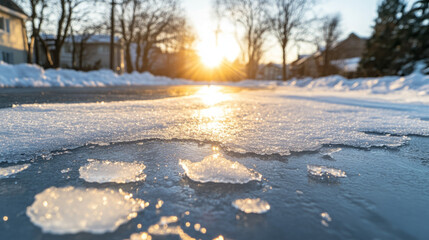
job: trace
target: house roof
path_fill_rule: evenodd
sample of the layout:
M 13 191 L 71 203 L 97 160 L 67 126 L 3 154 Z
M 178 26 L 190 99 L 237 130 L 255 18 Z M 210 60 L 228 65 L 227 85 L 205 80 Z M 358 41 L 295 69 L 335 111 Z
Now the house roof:
M 14 1 L 10 0 L 0 0 L 0 6 L 2 6 L 19 13 L 26 15 L 26 14 Z
M 307 61 L 313 57 L 316 58 L 322 54 L 324 50 L 325 49 L 321 49 L 312 54 L 305 57 L 303 57 L 300 59 L 298 59 L 291 64 L 295 66 L 297 65 L 300 65 Z M 332 47 L 332 50 L 334 50 L 338 48 L 342 45 L 348 40 L 353 38 L 357 39 L 366 40 L 366 38 L 362 38 L 358 36 L 354 33 L 350 33 L 348 37 L 345 39 L 339 42 Z

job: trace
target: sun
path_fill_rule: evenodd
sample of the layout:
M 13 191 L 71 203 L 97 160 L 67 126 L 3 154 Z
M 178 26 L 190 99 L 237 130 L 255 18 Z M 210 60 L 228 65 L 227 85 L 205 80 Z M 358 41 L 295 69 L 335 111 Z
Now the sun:
M 214 68 L 219 66 L 224 58 L 218 48 L 212 48 L 206 47 L 208 48 L 203 48 L 198 52 L 200 57 L 201 62 L 206 66 L 210 68 Z
M 209 35 L 203 35 L 200 42 L 197 45 L 197 51 L 201 61 L 204 65 L 210 68 L 214 68 L 219 66 L 224 60 L 233 61 L 238 57 L 239 53 L 239 48 L 235 40 L 229 36 L 220 35 L 216 44 L 216 38 L 212 35 L 208 34 Z

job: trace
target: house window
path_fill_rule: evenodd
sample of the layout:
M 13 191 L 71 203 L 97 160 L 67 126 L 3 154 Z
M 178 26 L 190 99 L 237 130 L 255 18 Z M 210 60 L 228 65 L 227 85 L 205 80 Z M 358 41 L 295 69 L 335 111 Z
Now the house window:
M 0 17 L 0 32 L 5 32 L 10 33 L 10 20 L 3 17 Z
M 5 19 L 5 22 L 6 32 L 10 33 L 10 20 L 9 19 Z
M 13 57 L 13 53 L 7 52 L 2 52 L 2 61 L 4 61 L 6 63 L 13 64 L 14 60 Z
M 4 17 L 0 17 L 0 32 L 5 31 Z

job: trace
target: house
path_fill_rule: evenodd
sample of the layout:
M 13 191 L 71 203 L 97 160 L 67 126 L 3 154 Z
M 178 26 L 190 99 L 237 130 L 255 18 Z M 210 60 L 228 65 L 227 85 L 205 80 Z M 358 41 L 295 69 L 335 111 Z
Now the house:
M 358 64 L 366 46 L 366 39 L 358 37 L 355 33 L 351 33 L 347 38 L 334 46 L 329 53 L 329 60 L 328 58 L 330 69 L 329 74 L 338 74 L 347 77 L 351 77 L 356 73 Z M 291 64 L 291 69 L 293 77 L 319 77 L 323 75 L 322 73 L 324 64 L 324 50 L 318 50 L 313 55 L 298 57 L 298 59 Z
M 60 68 L 70 68 L 82 70 L 110 69 L 110 35 L 99 35 L 85 36 L 76 35 L 67 37 L 61 49 L 60 58 Z M 116 72 L 121 73 L 124 71 L 124 50 L 122 42 L 119 37 L 115 37 L 115 43 L 114 48 L 115 52 L 114 57 L 114 67 Z M 52 55 L 54 48 L 55 36 L 44 34 L 42 36 Z M 46 56 L 42 56 L 41 61 L 41 65 L 47 65 Z
M 0 0 L 0 61 L 2 61 L 10 64 L 27 63 L 27 57 L 28 47 L 26 31 L 25 27 L 25 23 L 27 16 L 21 8 L 11 0 Z
M 269 63 L 267 64 L 262 66 L 259 71 L 258 74 L 257 79 L 262 80 L 282 80 L 282 66 L 281 64 Z

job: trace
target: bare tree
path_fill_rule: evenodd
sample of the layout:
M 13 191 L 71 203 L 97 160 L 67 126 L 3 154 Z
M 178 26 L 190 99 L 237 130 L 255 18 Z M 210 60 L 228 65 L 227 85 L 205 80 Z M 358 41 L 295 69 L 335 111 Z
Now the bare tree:
M 87 25 L 80 28 L 79 30 L 75 31 L 71 30 L 71 36 L 73 48 L 72 53 L 72 67 L 76 69 L 83 70 L 85 69 L 85 66 L 83 65 L 84 61 L 87 56 L 87 51 L 88 43 L 94 36 L 102 31 L 102 25 L 100 24 L 94 24 L 92 25 Z
M 223 9 L 217 12 L 222 12 L 226 18 L 228 18 L 236 27 L 236 31 L 239 44 L 246 63 L 246 73 L 247 77 L 252 79 L 256 78 L 259 68 L 259 64 L 263 56 L 264 50 L 264 43 L 269 32 L 270 28 L 270 23 L 268 13 L 267 15 L 268 0 L 217 0 L 216 6 Z
M 156 45 L 165 44 L 170 41 L 173 41 L 177 36 L 179 31 L 185 30 L 182 28 L 186 23 L 186 18 L 180 15 L 181 11 L 178 0 L 147 0 L 142 3 L 142 6 L 138 16 L 138 28 L 139 28 L 136 41 L 138 47 L 136 61 L 135 61 L 137 70 L 141 72 L 150 70 L 150 66 L 151 62 L 149 61 L 150 53 Z
M 128 73 L 131 73 L 134 69 L 131 52 L 131 45 L 135 40 L 135 36 L 137 29 L 136 25 L 138 16 L 137 15 L 140 9 L 141 1 L 137 0 L 123 0 L 119 5 L 120 10 L 118 18 L 119 18 L 120 32 L 125 45 L 125 57 L 126 69 Z
M 47 0 L 21 0 L 20 3 L 27 9 L 29 9 L 30 31 L 31 32 L 30 39 L 28 57 L 28 62 L 33 64 L 33 58 L 35 58 L 35 63 L 40 64 L 40 46 L 47 45 L 40 42 L 44 40 L 40 36 L 41 30 L 42 32 L 42 27 L 46 21 Z M 45 48 L 47 59 L 52 63 L 50 56 L 49 49 Z
M 58 0 L 57 5 L 58 3 L 59 9 L 59 14 L 56 23 L 56 34 L 54 42 L 55 47 L 53 53 L 53 67 L 59 67 L 61 62 L 61 50 L 66 40 L 69 35 L 72 22 L 73 18 L 73 14 L 75 14 L 79 5 L 86 1 L 84 0 Z
M 273 34 L 277 40 L 282 50 L 282 80 L 284 81 L 288 78 L 286 61 L 287 63 L 287 48 L 290 41 L 297 37 L 296 34 L 299 33 L 299 28 L 304 28 L 304 25 L 309 23 L 309 19 L 306 19 L 306 15 L 311 5 L 312 7 L 313 0 L 274 0 L 273 5 L 272 3 L 273 8 L 270 12 L 272 13 L 270 20 L 271 24 L 271 29 Z
M 322 23 L 322 41 L 324 46 L 323 55 L 323 75 L 326 75 L 330 73 L 331 63 L 330 65 L 331 53 L 332 49 L 334 46 L 338 41 L 341 34 L 340 26 L 340 22 L 341 18 L 339 14 L 336 15 L 326 16 Z

